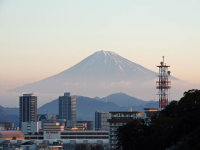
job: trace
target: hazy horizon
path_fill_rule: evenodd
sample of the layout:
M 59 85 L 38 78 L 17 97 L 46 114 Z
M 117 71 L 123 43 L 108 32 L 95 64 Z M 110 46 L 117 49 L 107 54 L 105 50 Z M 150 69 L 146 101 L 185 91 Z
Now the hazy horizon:
M 200 21 L 198 18 L 200 14 L 200 1 L 194 0 L 163 1 L 155 0 L 150 1 L 146 0 L 136 1 L 105 0 L 99 1 L 93 1 L 89 0 L 81 1 L 76 1 L 60 0 L 62 1 L 45 0 L 25 1 L 27 0 L 16 1 L 0 0 L 0 66 L 1 70 L 0 77 L 0 105 L 7 106 L 13 106 L 18 105 L 18 96 L 10 92 L 8 96 L 7 90 L 37 81 L 56 74 L 65 70 L 71 67 L 93 53 L 100 50 L 113 51 L 126 58 L 151 70 L 157 72 L 158 70 L 156 66 L 160 63 L 162 56 L 165 56 L 167 64 L 169 64 L 172 75 L 193 85 L 194 88 L 200 88 L 200 73 L 199 69 L 200 59 L 200 46 L 199 42 L 200 38 Z M 156 94 L 151 97 L 157 97 Z

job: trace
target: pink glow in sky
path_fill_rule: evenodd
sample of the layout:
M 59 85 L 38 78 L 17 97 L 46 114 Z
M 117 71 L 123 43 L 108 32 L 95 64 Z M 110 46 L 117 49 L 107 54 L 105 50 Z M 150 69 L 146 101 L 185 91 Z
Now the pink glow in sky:
M 99 1 L 89 0 L 80 0 L 76 1 L 62 0 L 58 1 L 48 0 L 40 0 L 28 1 L 26 0 L 16 1 L 0 0 L 0 82 L 1 96 L 0 100 L 2 101 L 7 98 L 2 91 L 36 81 L 58 73 L 69 68 L 94 52 L 103 49 L 103 50 L 114 51 L 120 55 L 149 69 L 157 71 L 156 65 L 158 65 L 163 55 L 166 57 L 166 62 L 170 65 L 172 74 L 178 78 L 194 84 L 198 88 L 200 84 L 200 71 L 199 67 L 200 63 L 200 19 L 198 19 L 200 14 L 200 1 L 196 0 L 180 0 L 176 1 L 172 0 L 165 1 L 155 0 L 138 0 L 134 1 L 130 0 L 125 1 L 117 0 L 103 0 Z

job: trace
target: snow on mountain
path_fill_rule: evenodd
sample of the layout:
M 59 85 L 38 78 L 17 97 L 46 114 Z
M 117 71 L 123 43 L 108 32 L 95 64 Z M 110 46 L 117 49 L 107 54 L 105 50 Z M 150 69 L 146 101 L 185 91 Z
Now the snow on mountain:
M 17 88 L 11 91 L 20 92 L 31 92 L 42 93 L 46 95 L 55 93 L 56 94 L 64 93 L 65 91 L 69 91 L 78 95 L 95 96 L 103 96 L 118 92 L 124 92 L 134 96 L 146 99 L 153 99 L 156 92 L 155 87 L 155 83 L 156 73 L 140 65 L 126 59 L 122 57 L 114 52 L 108 51 L 98 51 L 70 68 L 60 73 L 40 81 L 22 86 Z
M 109 79 L 123 80 L 127 78 L 135 79 L 140 78 L 145 78 L 150 79 L 155 78 L 155 73 L 139 65 L 124 58 L 113 52 L 107 51 L 99 51 L 88 57 L 76 65 L 67 70 L 60 73 L 61 74 L 56 75 L 56 77 L 61 77 L 66 78 L 72 76 L 74 77 L 72 78 L 78 77 L 79 80 L 81 75 L 81 81 L 84 77 L 84 79 L 88 79 L 88 77 L 96 79 L 100 79 L 107 80 L 105 79 L 111 80 Z

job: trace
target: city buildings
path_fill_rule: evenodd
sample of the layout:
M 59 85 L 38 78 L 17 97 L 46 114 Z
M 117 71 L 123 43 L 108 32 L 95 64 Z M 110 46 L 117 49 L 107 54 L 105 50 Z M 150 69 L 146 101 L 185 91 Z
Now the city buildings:
M 53 114 L 38 114 L 37 116 L 39 124 L 39 132 L 43 132 L 44 121 L 45 122 L 52 121 L 56 121 L 56 115 L 55 114 L 51 115 Z
M 25 134 L 31 133 L 34 134 L 38 132 L 39 132 L 39 122 L 22 122 L 21 125 L 21 131 Z
M 0 139 L 1 141 L 10 140 L 24 140 L 24 136 L 23 132 L 19 131 L 0 131 Z
M 20 118 L 19 123 L 21 129 L 22 126 L 22 122 L 37 122 L 37 97 L 33 94 L 23 94 L 23 96 L 20 96 L 19 101 L 19 116 Z
M 0 130 L 10 130 L 14 128 L 14 123 L 7 121 L 0 121 Z
M 93 130 L 93 121 L 77 121 L 76 127 L 78 128 L 81 127 L 79 128 L 84 127 L 85 127 L 85 130 L 89 131 Z
M 56 140 L 59 140 L 66 144 L 70 145 L 77 144 L 101 144 L 104 148 L 108 149 L 109 145 L 111 150 L 116 149 L 117 139 L 117 131 L 118 127 L 122 126 L 130 121 L 135 119 L 142 118 L 142 112 L 110 112 L 111 117 L 109 120 L 109 113 L 96 111 L 95 114 L 95 131 L 93 131 L 93 121 L 80 121 L 76 122 L 76 97 L 69 94 L 71 93 L 64 93 L 64 96 L 59 96 L 59 112 L 58 119 L 55 115 L 43 114 L 37 116 L 37 97 L 32 94 L 25 94 L 20 97 L 20 123 L 21 131 L 23 131 L 25 140 L 46 141 L 52 143 Z M 31 147 L 38 146 L 37 144 L 27 145 L 32 143 L 27 143 L 21 145 L 25 147 L 29 146 Z M 36 119 L 41 122 L 40 125 L 41 127 L 39 132 L 39 124 Z M 146 111 L 156 111 L 153 109 L 149 109 Z M 41 146 L 45 146 L 40 144 L 39 144 Z
M 108 131 L 109 129 L 109 124 L 107 120 L 109 119 L 109 113 L 96 111 L 95 114 L 95 130 L 103 130 Z
M 49 143 L 48 141 L 40 140 L 11 140 L 7 141 L 3 141 L 1 144 L 0 142 L 0 150 L 62 150 L 63 148 L 63 143 L 59 142 L 60 141 L 56 141 Z
M 43 138 L 43 132 L 38 132 L 40 133 L 32 134 L 25 134 L 24 137 L 25 135 L 25 140 L 33 140 L 31 141 L 36 140 L 43 140 L 44 136 Z
M 62 119 L 66 121 L 66 126 L 69 127 L 74 127 L 76 124 L 76 98 L 75 96 L 71 96 L 70 93 L 66 92 L 68 93 L 64 93 L 64 96 L 60 96 L 59 99 L 59 119 Z
M 110 112 L 111 116 L 112 117 L 108 120 L 110 128 L 109 133 L 110 150 L 115 150 L 117 147 L 117 131 L 119 127 L 124 125 L 133 120 L 136 119 L 142 118 L 142 112 Z
M 72 143 L 76 144 L 81 143 L 86 144 L 90 143 L 91 144 L 100 144 L 105 146 L 108 147 L 109 143 L 109 132 L 107 131 L 64 131 L 50 132 L 45 131 L 44 134 L 44 140 L 48 140 L 51 141 L 56 139 L 59 140 L 63 141 L 63 143 Z
M 82 131 L 80 130 L 85 131 L 87 130 L 87 123 L 85 122 L 77 122 L 76 125 L 77 130 L 78 130 Z
M 156 117 L 156 114 L 157 116 L 159 112 L 157 108 L 144 108 L 145 118 L 149 118 Z
M 60 122 L 54 121 L 47 121 L 49 122 L 44 122 L 43 125 L 43 130 L 48 132 L 52 132 L 50 131 L 54 132 L 55 130 L 55 132 L 60 131 L 64 131 L 65 126 L 60 124 Z
M 64 96 L 59 96 L 59 112 L 58 119 L 55 115 L 45 114 L 37 115 L 37 97 L 32 94 L 24 94 L 19 98 L 20 122 L 20 131 L 9 131 L 3 132 L 5 131 L 0 132 L 0 145 L 0 149 L 7 149 L 11 148 L 16 149 L 45 149 L 43 148 L 50 149 L 57 149 L 66 148 L 74 149 L 82 145 L 86 146 L 91 148 L 97 146 L 103 147 L 104 149 L 108 150 L 109 146 L 109 131 L 93 131 L 93 121 L 78 121 L 76 125 L 76 96 L 70 96 L 70 93 L 65 93 Z M 100 117 L 101 122 L 107 121 L 108 116 L 106 118 L 103 112 Z M 8 128 L 9 123 L 2 123 L 2 128 Z M 104 130 L 105 123 L 101 123 L 102 130 Z

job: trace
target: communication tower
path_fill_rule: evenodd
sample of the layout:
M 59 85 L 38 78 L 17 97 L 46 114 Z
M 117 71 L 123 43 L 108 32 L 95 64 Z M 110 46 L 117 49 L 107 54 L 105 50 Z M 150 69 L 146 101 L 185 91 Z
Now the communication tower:
M 169 89 L 171 88 L 171 81 L 169 80 L 170 74 L 171 72 L 167 69 L 171 66 L 167 66 L 164 60 L 164 56 L 163 55 L 163 59 L 162 63 L 161 61 L 159 66 L 157 66 L 159 69 L 159 76 L 158 74 L 159 79 L 160 80 L 156 81 L 157 85 L 157 89 L 160 91 L 158 93 L 159 97 L 159 106 L 160 110 L 164 109 L 168 104 Z

